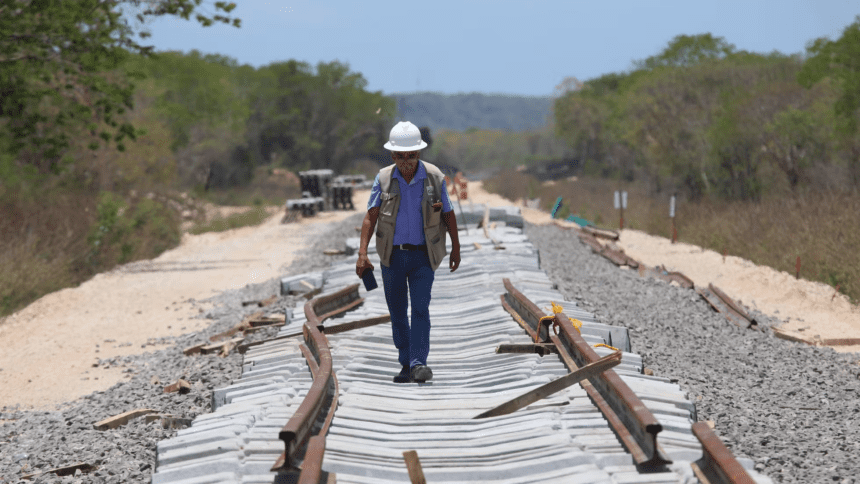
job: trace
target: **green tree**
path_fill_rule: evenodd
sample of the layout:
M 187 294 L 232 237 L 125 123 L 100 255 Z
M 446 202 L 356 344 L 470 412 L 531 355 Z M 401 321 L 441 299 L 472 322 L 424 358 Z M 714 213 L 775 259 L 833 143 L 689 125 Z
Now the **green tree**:
M 251 98 L 251 114 L 248 127 L 249 145 L 261 164 L 273 163 L 292 168 L 329 168 L 341 173 L 357 155 L 377 150 L 384 143 L 395 108 L 394 101 L 378 92 L 365 92 L 366 82 L 360 73 L 350 72 L 348 65 L 336 62 L 318 64 L 316 72 L 306 63 L 293 60 L 267 66 L 259 69 L 260 85 Z
M 637 68 L 649 70 L 659 67 L 689 67 L 710 60 L 722 59 L 736 51 L 734 45 L 727 43 L 723 37 L 715 37 L 709 33 L 689 36 L 685 35 L 679 35 L 673 38 L 665 49 L 659 54 L 634 63 Z
M 81 136 L 91 137 L 90 147 L 95 150 L 101 144 L 114 143 L 119 150 L 124 150 L 123 140 L 137 135 L 134 128 L 123 116 L 133 105 L 134 80 L 141 74 L 121 69 L 130 53 L 149 54 L 153 48 L 139 44 L 137 39 L 150 36 L 146 30 L 136 33 L 123 10 L 138 8 L 137 21 L 164 15 L 174 15 L 186 19 L 194 15 L 197 21 L 206 26 L 221 22 L 239 26 L 239 20 L 228 16 L 236 3 L 214 2 L 214 14 L 199 13 L 202 0 L 3 0 L 0 4 L 0 122 L 2 143 L 23 162 L 36 167 L 40 173 L 57 172 L 71 139 Z
M 189 53 L 165 52 L 135 59 L 140 69 L 146 73 L 147 79 L 138 85 L 138 90 L 151 105 L 151 111 L 170 130 L 172 141 L 169 145 L 176 162 L 180 184 L 187 186 L 205 186 L 213 166 L 230 158 L 232 150 L 245 142 L 245 130 L 250 113 L 249 104 L 250 94 L 258 83 L 255 70 L 248 65 L 239 66 L 234 59 L 220 55 L 204 55 L 196 50 Z
M 860 126 L 860 14 L 853 23 L 845 28 L 840 38 L 834 41 L 824 38 L 816 39 L 807 46 L 807 59 L 797 77 L 798 82 L 805 87 L 810 87 L 827 77 L 835 80 L 840 90 L 840 95 L 834 103 L 834 111 L 838 120 L 837 131 L 841 142 L 849 152 L 849 171 L 854 189 L 860 187 L 860 139 L 858 139 L 858 126 Z
M 800 184 L 807 181 L 809 168 L 823 155 L 826 135 L 819 130 L 812 113 L 808 111 L 789 106 L 788 108 L 776 114 L 771 122 L 767 123 L 764 128 L 765 139 L 762 149 L 763 157 L 771 161 L 783 172 L 792 191 L 796 190 Z

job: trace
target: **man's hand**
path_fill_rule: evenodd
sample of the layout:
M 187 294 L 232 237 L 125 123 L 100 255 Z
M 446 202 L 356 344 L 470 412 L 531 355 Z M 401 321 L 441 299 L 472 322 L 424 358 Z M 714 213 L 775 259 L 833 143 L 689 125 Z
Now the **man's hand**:
M 375 228 L 379 212 L 379 207 L 374 207 L 368 210 L 363 221 L 362 225 L 359 250 L 358 251 L 359 256 L 356 265 L 356 273 L 360 279 L 364 271 L 369 268 L 373 271 L 374 267 L 370 262 L 367 256 L 367 252 L 370 239 Z
M 458 244 L 452 246 L 452 250 L 449 256 L 449 262 L 450 272 L 454 272 L 459 266 L 461 260 L 460 257 L 460 248 Z
M 442 213 L 442 221 L 446 227 L 452 243 L 452 250 L 449 256 L 449 263 L 450 271 L 453 272 L 459 267 L 460 261 L 460 248 L 456 218 L 452 209 L 451 211 Z
M 368 268 L 373 271 L 374 267 L 369 260 L 366 254 L 359 253 L 359 256 L 356 265 L 356 273 L 359 278 L 361 278 L 364 271 L 368 269 Z

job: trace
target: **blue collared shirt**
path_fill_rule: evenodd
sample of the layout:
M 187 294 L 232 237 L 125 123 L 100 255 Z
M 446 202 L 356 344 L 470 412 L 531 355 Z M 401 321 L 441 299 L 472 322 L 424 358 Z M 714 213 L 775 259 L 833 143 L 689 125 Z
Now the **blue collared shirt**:
M 406 244 L 421 245 L 425 243 L 421 205 L 423 198 L 423 187 L 427 174 L 423 164 L 419 162 L 417 171 L 412 180 L 408 183 L 404 180 L 396 166 L 393 171 L 393 176 L 399 183 L 401 200 L 396 221 L 393 245 Z M 381 187 L 378 173 L 372 187 L 367 209 L 381 206 Z M 445 182 L 443 180 L 442 191 L 442 212 L 447 213 L 453 210 Z

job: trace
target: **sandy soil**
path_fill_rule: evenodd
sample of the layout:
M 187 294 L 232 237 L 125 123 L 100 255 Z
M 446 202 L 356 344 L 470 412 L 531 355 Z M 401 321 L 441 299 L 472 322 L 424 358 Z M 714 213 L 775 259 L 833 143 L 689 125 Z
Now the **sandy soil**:
M 326 224 L 344 219 L 356 211 L 323 212 L 315 217 L 284 225 L 279 223 L 283 213 L 279 210 L 260 226 L 196 235 L 184 235 L 180 246 L 152 260 L 135 262 L 96 276 L 77 287 L 65 289 L 45 296 L 0 323 L 0 408 L 9 405 L 46 409 L 92 392 L 106 389 L 122 379 L 121 369 L 107 370 L 91 366 L 99 359 L 145 352 L 160 348 L 147 340 L 198 331 L 208 326 L 208 321 L 191 317 L 205 310 L 202 300 L 222 291 L 260 282 L 281 275 L 281 269 L 292 261 L 296 253 L 305 246 L 305 234 L 315 232 Z M 356 207 L 362 209 L 369 193 L 365 191 L 355 193 Z
M 860 308 L 851 304 L 846 296 L 835 293 L 834 289 L 826 284 L 799 279 L 790 274 L 778 271 L 766 266 L 759 266 L 739 257 L 727 256 L 724 260 L 721 254 L 692 245 L 680 243 L 672 244 L 670 240 L 634 230 L 622 230 L 617 245 L 633 258 L 649 266 L 665 265 L 667 269 L 684 273 L 698 286 L 706 286 L 711 283 L 723 290 L 729 296 L 747 306 L 784 322 L 778 327 L 790 335 L 813 342 L 817 339 L 860 338 Z M 495 205 L 516 204 L 524 208 L 522 200 L 513 202 L 481 190 L 481 182 L 469 182 L 469 194 L 476 203 Z M 552 223 L 549 214 L 539 210 L 522 208 L 524 218 L 533 224 Z M 841 352 L 860 352 L 860 346 L 833 346 L 834 350 Z
M 792 335 L 810 341 L 818 339 L 860 338 L 860 308 L 851 304 L 846 296 L 839 294 L 829 285 L 802 279 L 796 279 L 794 275 L 778 271 L 766 266 L 758 266 L 747 260 L 732 256 L 724 257 L 716 252 L 684 243 L 671 244 L 671 240 L 652 236 L 636 230 L 623 230 L 617 245 L 633 258 L 649 266 L 665 265 L 667 269 L 684 273 L 698 286 L 706 286 L 711 283 L 723 290 L 729 296 L 747 306 L 783 321 L 779 328 Z M 860 346 L 833 346 L 837 352 L 859 352 Z

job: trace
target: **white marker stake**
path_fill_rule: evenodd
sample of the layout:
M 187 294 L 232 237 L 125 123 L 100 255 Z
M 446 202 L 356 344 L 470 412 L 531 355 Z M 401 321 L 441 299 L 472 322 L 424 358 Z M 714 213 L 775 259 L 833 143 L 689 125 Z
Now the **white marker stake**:
M 619 191 L 615 191 L 614 194 L 614 207 L 615 209 L 619 209 L 621 208 L 620 203 L 620 196 Z
M 672 220 L 672 243 L 675 244 L 677 237 L 677 232 L 675 222 L 675 207 L 676 197 L 673 195 L 670 200 L 670 217 Z

